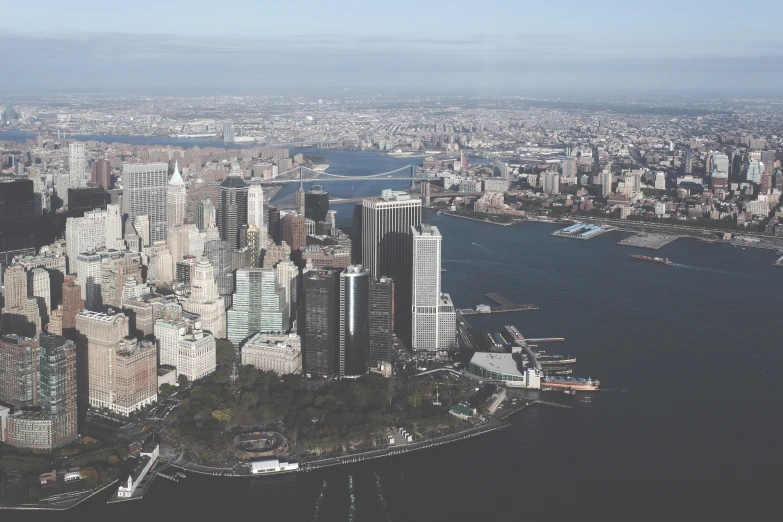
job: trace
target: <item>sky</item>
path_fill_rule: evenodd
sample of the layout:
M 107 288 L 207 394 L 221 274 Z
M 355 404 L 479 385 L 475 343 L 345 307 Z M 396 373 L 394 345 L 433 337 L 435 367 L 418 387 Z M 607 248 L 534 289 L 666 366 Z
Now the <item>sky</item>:
M 201 0 L 136 0 L 127 3 L 87 0 L 38 0 L 35 4 L 4 0 L 0 13 L 4 22 L 0 31 L 0 91 L 8 93 L 36 91 L 225 92 L 236 93 L 366 91 L 411 93 L 520 94 L 547 92 L 668 92 L 731 91 L 737 94 L 776 91 L 783 82 L 783 32 L 776 24 L 783 16 L 783 2 L 748 0 L 742 2 L 671 0 L 644 2 L 606 0 L 549 2 L 520 0 L 452 0 L 448 2 L 398 0 L 393 2 L 292 0 L 272 3 L 261 1 L 208 2 Z

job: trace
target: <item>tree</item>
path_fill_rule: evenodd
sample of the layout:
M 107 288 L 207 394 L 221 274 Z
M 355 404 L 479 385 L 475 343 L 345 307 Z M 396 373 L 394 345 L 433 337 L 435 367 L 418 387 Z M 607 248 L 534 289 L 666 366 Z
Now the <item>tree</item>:
M 179 386 L 184 388 L 185 387 L 189 384 L 189 380 L 185 374 L 180 374 L 177 379 L 178 383 Z
M 160 386 L 159 391 L 159 396 L 164 397 L 168 397 L 171 393 L 171 385 L 167 383 L 165 383 Z

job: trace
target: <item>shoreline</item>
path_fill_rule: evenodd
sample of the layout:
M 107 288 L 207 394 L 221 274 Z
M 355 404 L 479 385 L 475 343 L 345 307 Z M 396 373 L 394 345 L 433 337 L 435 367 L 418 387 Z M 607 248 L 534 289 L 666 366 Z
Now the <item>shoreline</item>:
M 455 433 L 396 447 L 369 450 L 348 455 L 308 461 L 304 461 L 299 469 L 257 474 L 236 474 L 232 468 L 211 468 L 207 466 L 197 466 L 202 469 L 187 467 L 191 464 L 171 464 L 171 466 L 186 472 L 193 472 L 203 475 L 227 478 L 258 478 L 268 476 L 277 476 L 303 472 L 310 472 L 322 469 L 364 461 L 400 455 L 444 445 L 505 429 L 511 426 L 511 423 L 501 419 L 494 418 L 494 425 L 491 419 L 487 425 L 471 428 Z

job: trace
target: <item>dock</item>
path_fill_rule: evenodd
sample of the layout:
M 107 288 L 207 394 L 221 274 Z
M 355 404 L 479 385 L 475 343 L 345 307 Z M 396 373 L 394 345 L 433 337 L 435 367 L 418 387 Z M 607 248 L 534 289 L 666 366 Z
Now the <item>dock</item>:
M 478 305 L 475 309 L 458 309 L 457 311 L 463 315 L 475 315 L 510 312 L 540 310 L 539 306 L 532 304 L 518 304 L 496 293 L 486 293 L 485 297 L 496 304 L 495 306 Z
M 551 233 L 552 236 L 559 237 L 582 240 L 587 240 L 609 231 L 616 229 L 613 227 L 603 227 L 595 225 L 583 223 L 576 223 L 568 227 Z
M 622 240 L 617 243 L 619 245 L 657 250 L 679 238 L 675 235 L 671 235 L 651 233 L 638 233 Z

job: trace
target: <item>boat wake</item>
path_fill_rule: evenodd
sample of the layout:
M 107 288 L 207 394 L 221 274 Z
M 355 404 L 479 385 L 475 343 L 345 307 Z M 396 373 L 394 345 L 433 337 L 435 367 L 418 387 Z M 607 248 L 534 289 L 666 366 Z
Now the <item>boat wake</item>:
M 353 481 L 353 476 L 349 474 L 349 494 L 350 498 L 349 515 L 349 521 L 353 522 L 355 518 L 355 513 L 356 509 L 355 502 L 354 486 Z
M 386 521 L 389 522 L 391 521 L 388 510 L 388 507 L 382 492 L 382 488 L 381 484 L 380 477 L 375 471 L 374 474 L 376 481 L 376 490 L 377 490 L 381 506 L 384 512 Z
M 323 500 L 325 491 L 328 482 L 324 479 L 320 493 L 316 503 L 314 517 L 314 521 L 318 520 Z
M 479 244 L 475 242 L 472 242 L 472 246 L 473 245 L 485 251 L 486 252 L 490 253 L 492 252 Z
M 716 269 L 684 264 L 677 263 L 673 263 L 672 266 L 689 269 L 719 274 L 725 275 L 742 277 L 754 279 L 759 279 L 759 276 L 752 274 Z

